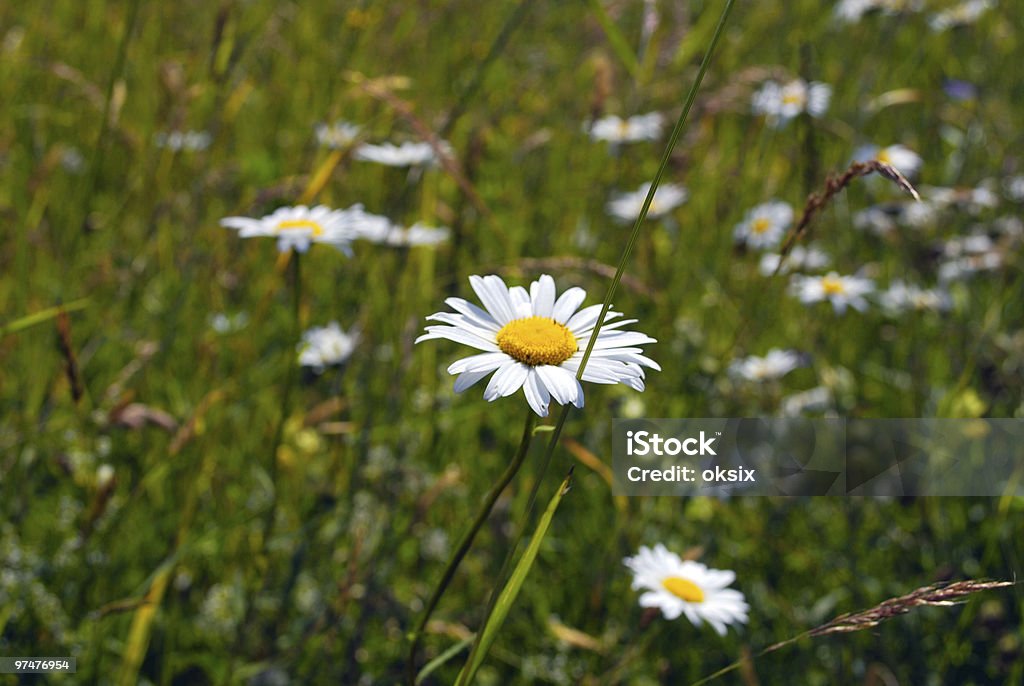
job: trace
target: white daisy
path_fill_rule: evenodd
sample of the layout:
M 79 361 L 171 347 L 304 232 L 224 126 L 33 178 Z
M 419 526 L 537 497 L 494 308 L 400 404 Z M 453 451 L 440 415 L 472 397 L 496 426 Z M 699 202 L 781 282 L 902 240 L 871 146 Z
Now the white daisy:
M 749 381 L 760 382 L 781 378 L 801 365 L 801 356 L 793 350 L 772 349 L 763 357 L 753 355 L 733 361 L 730 365 L 729 372 L 732 376 Z
M 833 393 L 828 387 L 818 386 L 811 389 L 793 394 L 783 398 L 780 408 L 780 415 L 786 417 L 796 417 L 808 413 L 829 410 L 833 404 Z
M 827 110 L 831 99 L 832 89 L 828 84 L 817 82 L 808 83 L 800 78 L 783 84 L 773 81 L 766 81 L 752 98 L 752 108 L 755 114 L 766 115 L 769 123 L 773 126 L 780 127 L 804 112 L 815 118 L 820 118 Z
M 645 183 L 640 186 L 637 191 L 619 194 L 607 203 L 606 208 L 609 214 L 622 222 L 633 222 L 639 214 L 650 188 L 651 183 Z M 648 211 L 648 218 L 659 218 L 667 214 L 684 203 L 688 198 L 688 192 L 686 188 L 677 184 L 663 184 L 658 187 Z
M 865 162 L 875 160 L 890 165 L 909 178 L 916 175 L 922 165 L 922 158 L 915 152 L 901 143 L 884 147 L 869 145 L 862 146 L 854 152 L 854 162 Z
M 1014 202 L 1024 202 L 1024 175 L 1017 175 L 1003 178 L 1003 187 L 1006 198 Z
M 880 206 L 876 205 L 860 210 L 853 215 L 852 221 L 855 229 L 867 231 L 876 235 L 887 235 L 895 231 L 897 227 L 896 217 L 900 214 L 899 208 L 891 206 Z
M 359 339 L 359 332 L 345 333 L 337 322 L 332 322 L 325 327 L 313 327 L 306 331 L 297 347 L 299 354 L 299 365 L 312 367 L 317 373 L 322 372 L 326 367 L 341 364 L 351 356 Z
M 894 280 L 887 289 L 879 294 L 879 302 L 888 315 L 898 315 L 910 310 L 923 311 L 947 311 L 951 306 L 951 299 L 947 292 L 936 289 L 925 289 L 912 284 L 908 284 L 901 280 Z
M 614 115 L 604 117 L 594 122 L 589 128 L 589 133 L 594 140 L 601 140 L 616 143 L 646 141 L 656 141 L 661 135 L 664 123 L 662 115 L 656 111 L 641 115 L 637 115 L 624 119 Z
M 783 263 L 779 273 L 785 274 L 791 271 L 816 271 L 829 265 L 830 257 L 823 251 L 813 246 L 805 247 L 797 245 L 791 251 Z M 773 275 L 778 267 L 781 257 L 779 253 L 767 253 L 762 256 L 759 265 L 759 270 L 762 275 L 769 276 Z
M 450 235 L 450 229 L 446 227 L 431 227 L 417 222 L 417 223 L 407 228 L 393 224 L 386 226 L 377 227 L 371 232 L 365 233 L 360 237 L 379 244 L 408 247 L 437 245 L 447 240 Z
M 239 230 L 239 236 L 244 238 L 265 236 L 278 237 L 278 251 L 285 252 L 293 248 L 299 252 L 306 252 L 313 242 L 329 244 L 348 254 L 352 253 L 349 246 L 352 240 L 359 238 L 365 233 L 372 233 L 378 230 L 381 223 L 387 224 L 387 219 L 365 212 L 362 205 L 357 204 L 345 210 L 333 210 L 322 205 L 311 208 L 300 206 L 279 208 L 271 214 L 258 219 L 234 216 L 222 219 L 220 223 L 223 227 Z
M 174 131 L 173 132 L 161 133 L 156 134 L 154 140 L 157 147 L 169 149 L 173 151 L 202 151 L 209 147 L 212 141 L 212 137 L 210 133 L 205 131 L 188 131 L 184 132 Z
M 361 130 L 359 126 L 350 123 L 342 120 L 337 120 L 333 124 L 319 123 L 315 125 L 315 134 L 319 144 L 330 149 L 345 149 L 352 145 L 359 135 Z
M 837 314 L 843 314 L 848 306 L 863 312 L 868 305 L 865 295 L 874 291 L 874 283 L 870 279 L 854 276 L 842 276 L 833 271 L 824 276 L 793 275 L 790 286 L 792 291 L 805 305 L 829 300 Z
M 794 212 L 792 207 L 787 203 L 779 201 L 771 201 L 757 206 L 747 212 L 743 221 L 736 225 L 734 229 L 734 237 L 737 242 L 741 242 L 753 248 L 766 248 L 773 247 L 780 242 L 793 220 Z
M 395 145 L 390 143 L 376 144 L 363 144 L 357 147 L 354 155 L 357 160 L 374 162 L 388 166 L 402 167 L 407 166 L 434 165 L 438 163 L 437 155 L 433 147 L 427 142 L 405 142 L 400 145 Z M 440 147 L 445 154 L 451 154 L 450 145 L 442 140 Z
M 499 276 L 470 276 L 470 282 L 485 310 L 459 297 L 445 300 L 456 312 L 440 312 L 426 318 L 445 324 L 426 327 L 427 333 L 415 340 L 446 339 L 465 344 L 485 352 L 458 361 L 449 366 L 448 373 L 456 375 L 455 391 L 460 393 L 494 372 L 484 392 L 487 401 L 514 394 L 522 387 L 530 407 L 540 416 L 547 416 L 550 398 L 563 405 L 583 406 L 583 391 L 576 375 L 600 314 L 601 304 L 579 309 L 587 294 L 579 287 L 570 288 L 557 298 L 553 277 L 545 274 L 532 283 L 529 292 L 519 286 L 508 288 Z M 618 330 L 636 320 L 609 321 L 620 317 L 621 313 L 609 312 L 582 377 L 585 381 L 608 384 L 622 383 L 640 391 L 644 389 L 644 367 L 661 370 L 656 363 L 643 355 L 639 346 L 656 341 L 642 333 Z
M 683 560 L 660 543 L 652 549 L 642 545 L 636 556 L 624 558 L 623 562 L 633 573 L 632 589 L 645 589 L 639 600 L 641 607 L 658 607 L 666 619 L 673 620 L 684 614 L 697 627 L 706 621 L 719 635 L 724 636 L 729 625 L 747 623 L 749 607 L 741 591 L 727 588 L 736 578 L 732 570 L 715 570 L 695 561 Z
M 952 27 L 968 25 L 975 22 L 989 9 L 996 4 L 991 0 L 968 0 L 960 4 L 933 15 L 929 19 L 929 25 L 935 31 L 943 31 Z

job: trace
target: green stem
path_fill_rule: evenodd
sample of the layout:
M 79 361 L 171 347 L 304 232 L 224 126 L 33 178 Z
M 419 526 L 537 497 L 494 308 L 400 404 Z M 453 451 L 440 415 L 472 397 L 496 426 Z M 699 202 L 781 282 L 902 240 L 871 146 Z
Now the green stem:
M 411 644 L 407 662 L 407 679 L 410 686 L 415 685 L 416 673 L 415 668 L 418 649 L 425 628 L 433 612 L 452 579 L 459 565 L 471 546 L 475 537 L 487 519 L 498 498 L 519 470 L 525 459 L 532 439 L 536 416 L 529 407 L 520 444 L 512 461 L 484 498 L 483 504 L 471 526 L 463 535 L 455 551 L 449 560 L 439 582 L 433 591 L 415 631 L 408 635 Z
M 640 230 L 668 164 L 675 146 L 682 132 L 700 86 L 709 66 L 711 59 L 736 0 L 726 0 L 726 5 L 720 17 L 708 49 L 704 56 L 697 76 L 689 91 L 682 111 L 673 129 L 659 166 L 643 204 L 640 213 L 633 226 L 631 234 L 603 303 L 602 308 L 578 369 L 577 378 L 582 380 L 584 370 L 596 343 L 618 285 L 639 236 Z M 532 488 L 527 507 L 526 522 L 531 518 L 540 484 L 551 461 L 565 423 L 572 406 L 564 405 L 547 446 L 539 475 Z M 520 530 L 513 544 L 509 549 L 498 578 L 504 580 L 527 528 L 523 526 Z M 492 591 L 482 626 L 486 626 L 494 609 L 500 591 L 505 583 L 499 583 Z M 471 661 L 479 646 L 481 632 L 479 632 L 467 662 Z

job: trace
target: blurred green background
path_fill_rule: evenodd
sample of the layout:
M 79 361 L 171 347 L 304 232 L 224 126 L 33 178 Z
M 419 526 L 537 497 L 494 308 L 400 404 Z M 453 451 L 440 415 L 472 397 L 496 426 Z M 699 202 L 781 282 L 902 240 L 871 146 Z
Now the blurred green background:
M 634 190 L 653 176 L 666 141 L 615 146 L 589 138 L 585 123 L 603 114 L 678 113 L 721 9 L 722 2 L 415 2 L 83 1 L 0 5 L 0 328 L 59 303 L 89 299 L 66 320 L 83 395 L 75 402 L 54 318 L 0 336 L 0 655 L 77 656 L 78 673 L 23 682 L 192 684 L 395 683 L 402 677 L 409 631 L 460 533 L 516 447 L 525 404 L 521 395 L 487 404 L 480 385 L 456 397 L 444 368 L 468 350 L 439 341 L 412 347 L 425 319 L 451 294 L 474 300 L 466 276 L 497 272 L 518 285 L 550 272 L 561 290 L 578 284 L 600 303 L 629 231 L 604 212 L 613 193 Z M 815 413 L 878 417 L 1021 416 L 1024 339 L 1018 236 L 1001 237 L 1002 267 L 949 285 L 951 311 L 835 315 L 826 303 L 808 307 L 787 293 L 787 278 L 760 275 L 757 252 L 735 248 L 732 228 L 753 205 L 778 197 L 797 208 L 864 143 L 907 145 L 922 155 L 921 185 L 995 189 L 998 207 L 947 207 L 931 226 L 876 235 L 853 228 L 855 213 L 876 203 L 906 199 L 876 177 L 855 182 L 813 223 L 811 236 L 839 271 L 932 285 L 945 241 L 980 230 L 996 234 L 1022 210 L 1007 184 L 1023 171 L 1022 2 L 1003 0 L 967 26 L 932 31 L 928 16 L 953 2 L 841 23 L 828 2 L 739 1 L 665 178 L 689 188 L 690 200 L 664 220 L 647 222 L 614 304 L 659 342 L 646 350 L 664 369 L 648 374 L 648 391 L 586 385 L 586 409 L 572 414 L 563 435 L 608 462 L 612 416 L 691 417 L 773 415 L 791 394 L 824 386 L 829 401 Z M 1024 556 L 1024 504 L 1018 499 L 615 499 L 601 475 L 581 465 L 479 681 L 483 683 L 688 683 L 812 626 L 937 580 L 982 577 L 1014 579 Z M 297 200 L 331 152 L 317 145 L 313 126 L 340 118 L 358 124 L 369 142 L 416 139 L 419 124 L 451 141 L 465 184 L 440 167 L 410 172 L 342 157 L 316 200 L 339 209 L 358 203 L 397 222 L 450 226 L 450 242 L 407 250 L 358 242 L 352 259 L 321 245 L 302 257 L 302 324 L 359 327 L 361 343 L 345 366 L 303 375 L 288 404 L 281 397 L 295 348 L 290 281 L 271 240 L 243 240 L 217 224 L 226 215 L 260 216 Z M 926 608 L 865 632 L 798 643 L 720 681 L 745 684 L 1024 684 L 1023 593 L 1015 587 L 951 608 Z M 656 542 L 735 573 L 751 607 L 750 625 L 725 637 L 642 611 L 621 558 Z M 518 530 L 542 452 L 537 440 L 524 468 L 503 498 L 439 607 L 420 660 L 428 660 L 476 629 L 510 540 Z M 774 128 L 750 112 L 750 95 L 769 76 L 823 81 L 835 89 L 827 115 Z M 731 360 L 777 347 L 800 350 L 810 363 L 776 383 L 744 384 L 726 373 Z M 208 131 L 207 148 L 177 151 L 157 144 L 160 133 Z M 560 448 L 540 493 L 545 501 L 575 458 Z M 956 98 L 942 86 L 951 78 L 971 83 L 974 95 Z M 428 683 L 451 683 L 460 657 L 435 672 Z M 283 407 L 289 409 L 279 450 L 273 449 Z

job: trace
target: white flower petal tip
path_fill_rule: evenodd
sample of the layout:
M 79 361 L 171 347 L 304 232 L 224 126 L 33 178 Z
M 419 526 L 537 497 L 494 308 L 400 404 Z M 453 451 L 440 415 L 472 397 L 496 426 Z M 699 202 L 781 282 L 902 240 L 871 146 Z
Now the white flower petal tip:
M 454 362 L 448 368 L 449 373 L 457 376 L 454 390 L 461 392 L 493 373 L 483 393 L 485 400 L 491 401 L 514 394 L 522 389 L 529 405 L 538 416 L 547 416 L 551 399 L 562 405 L 584 406 L 584 391 L 577 377 L 585 349 L 591 338 L 601 310 L 600 304 L 580 309 L 586 295 L 581 288 L 570 288 L 559 296 L 552 276 L 542 275 L 527 289 L 517 286 L 509 288 L 499 276 L 472 276 L 468 279 L 483 308 L 460 298 L 447 298 L 446 303 L 455 311 L 431 314 L 426 319 L 442 323 L 428 326 L 415 343 L 443 338 L 467 345 L 484 352 Z M 583 381 L 608 384 L 621 383 L 643 391 L 644 368 L 661 369 L 654 361 L 644 356 L 640 346 L 656 340 L 640 332 L 624 331 L 619 327 L 633 322 L 625 319 L 602 327 L 582 376 Z M 616 319 L 622 314 L 609 311 L 605 321 Z

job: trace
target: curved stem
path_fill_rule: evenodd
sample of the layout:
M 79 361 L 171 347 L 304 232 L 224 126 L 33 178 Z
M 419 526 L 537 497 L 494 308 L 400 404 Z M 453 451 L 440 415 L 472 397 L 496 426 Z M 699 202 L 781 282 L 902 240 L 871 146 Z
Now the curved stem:
M 423 632 L 433 612 L 452 579 L 459 565 L 471 546 L 475 537 L 486 521 L 498 498 L 523 464 L 531 442 L 536 416 L 532 410 L 528 409 L 522 437 L 514 458 L 484 498 L 482 506 L 471 526 L 463 535 L 455 551 L 448 561 L 441 578 L 430 597 L 422 616 L 415 630 L 408 635 L 411 644 L 407 661 L 407 679 L 410 686 L 415 685 L 416 669 L 416 658 Z

